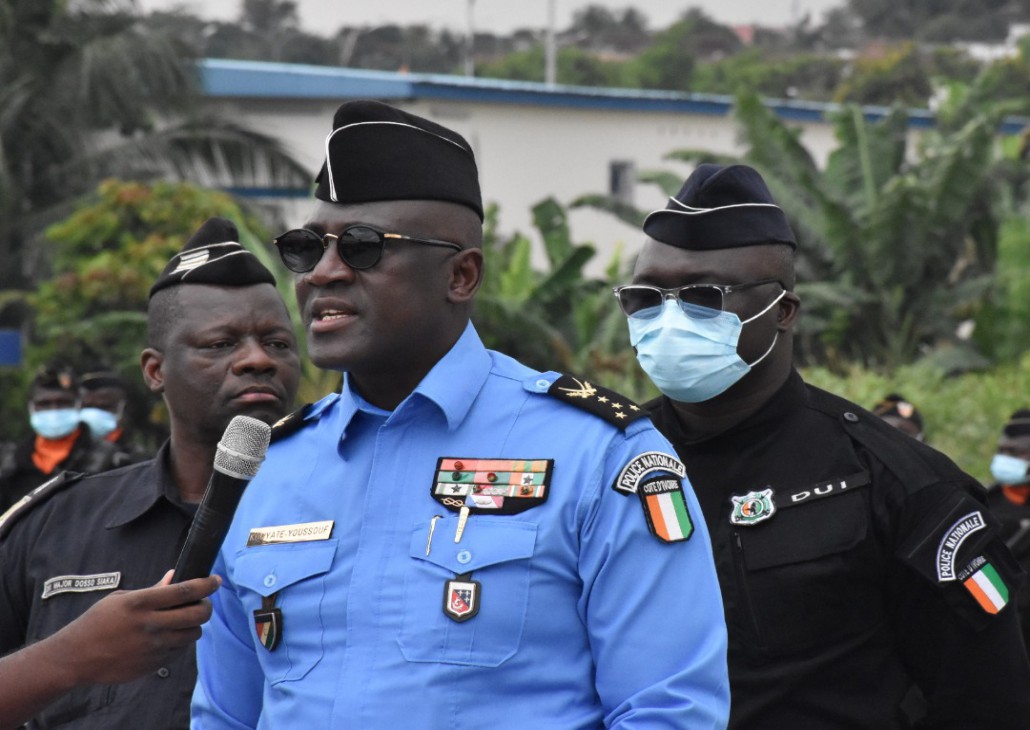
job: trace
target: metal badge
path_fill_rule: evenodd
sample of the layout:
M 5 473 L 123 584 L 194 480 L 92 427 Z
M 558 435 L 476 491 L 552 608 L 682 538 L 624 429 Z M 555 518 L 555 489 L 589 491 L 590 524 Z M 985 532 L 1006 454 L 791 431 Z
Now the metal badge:
M 444 598 L 444 614 L 456 622 L 464 622 L 476 616 L 479 610 L 481 593 L 480 583 L 471 579 L 471 573 L 465 573 L 445 583 Z
M 735 525 L 751 526 L 771 518 L 776 512 L 773 489 L 768 488 L 763 490 L 750 492 L 743 496 L 730 495 L 733 506 L 733 511 L 730 517 L 730 522 Z
M 262 598 L 262 607 L 253 611 L 255 629 L 258 640 L 267 651 L 274 651 L 281 641 L 283 628 L 283 618 L 281 610 L 274 605 L 278 592 Z
M 247 547 L 251 547 L 263 545 L 318 541 L 329 540 L 334 524 L 333 520 L 322 521 L 252 528 L 248 536 Z

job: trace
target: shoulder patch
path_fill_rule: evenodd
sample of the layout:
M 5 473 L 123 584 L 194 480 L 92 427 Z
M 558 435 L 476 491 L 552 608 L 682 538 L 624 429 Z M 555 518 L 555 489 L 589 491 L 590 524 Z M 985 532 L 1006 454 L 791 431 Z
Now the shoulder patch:
M 270 442 L 274 443 L 276 441 L 291 435 L 305 426 L 307 422 L 303 419 L 311 409 L 313 404 L 309 403 L 291 413 L 285 416 L 271 426 L 271 431 Z
M 0 515 L 0 541 L 4 538 L 16 522 L 34 507 L 46 501 L 55 494 L 79 481 L 86 474 L 65 471 L 50 479 L 31 491 L 11 506 L 7 511 Z
M 582 380 L 569 375 L 562 375 L 547 389 L 547 394 L 567 403 L 574 405 L 599 417 L 620 429 L 624 429 L 632 422 L 648 414 L 645 409 L 617 392 L 595 385 L 586 380 Z

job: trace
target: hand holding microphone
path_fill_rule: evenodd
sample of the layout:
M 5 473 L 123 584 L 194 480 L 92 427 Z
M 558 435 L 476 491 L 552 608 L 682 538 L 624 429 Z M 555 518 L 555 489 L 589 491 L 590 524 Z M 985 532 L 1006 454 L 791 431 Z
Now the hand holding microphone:
M 251 417 L 239 415 L 232 419 L 217 446 L 213 471 L 177 562 L 172 579 L 174 583 L 208 575 L 227 532 L 236 508 L 248 483 L 256 474 L 265 457 L 269 445 L 271 429 L 266 423 Z

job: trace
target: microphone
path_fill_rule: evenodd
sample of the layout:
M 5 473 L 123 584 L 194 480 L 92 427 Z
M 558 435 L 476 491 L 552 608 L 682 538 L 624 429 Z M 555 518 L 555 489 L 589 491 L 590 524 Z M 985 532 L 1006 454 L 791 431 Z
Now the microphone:
M 232 419 L 217 446 L 212 474 L 177 561 L 172 579 L 173 583 L 208 576 L 227 532 L 236 508 L 248 483 L 256 474 L 265 457 L 270 441 L 271 430 L 268 424 L 251 417 L 239 415 Z

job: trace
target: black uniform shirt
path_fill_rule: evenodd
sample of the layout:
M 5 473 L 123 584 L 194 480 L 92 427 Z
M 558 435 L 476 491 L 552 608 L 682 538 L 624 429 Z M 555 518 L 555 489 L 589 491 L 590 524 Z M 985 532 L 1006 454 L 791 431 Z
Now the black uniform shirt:
M 136 589 L 154 585 L 174 565 L 192 519 L 192 510 L 180 502 L 168 465 L 167 442 L 154 459 L 100 474 L 82 477 L 65 486 L 38 494 L 0 528 L 0 655 L 55 633 L 114 589 Z M 49 706 L 27 727 L 32 728 L 64 727 L 73 717 L 76 730 L 127 728 L 165 730 L 189 728 L 189 703 L 196 676 L 194 652 L 191 648 L 157 671 L 133 682 L 115 685 L 96 685 L 79 688 Z
M 1025 571 L 1030 572 L 1030 501 L 1021 504 L 1011 501 L 1005 494 L 1003 486 L 999 484 L 993 484 L 988 489 L 987 503 L 990 510 L 1001 523 L 1001 538 L 1006 542 L 1017 561 Z M 1021 621 L 1024 640 L 1030 652 L 1030 581 L 1024 583 L 1018 594 L 1017 600 Z
M 729 636 L 728 660 L 731 684 L 731 728 L 789 729 L 846 728 L 892 729 L 909 727 L 900 707 L 914 680 L 925 694 L 929 708 L 921 728 L 1030 728 L 1030 669 L 1011 602 L 994 615 L 983 608 L 965 584 L 975 573 L 995 573 L 1013 594 L 1022 574 L 997 536 L 997 526 L 983 506 L 983 488 L 944 456 L 900 432 L 854 404 L 805 384 L 795 371 L 781 390 L 756 414 L 730 431 L 700 442 L 687 443 L 668 398 L 646 404 L 658 428 L 671 440 L 683 461 L 709 527 L 723 597 Z

